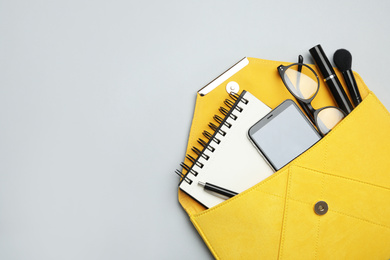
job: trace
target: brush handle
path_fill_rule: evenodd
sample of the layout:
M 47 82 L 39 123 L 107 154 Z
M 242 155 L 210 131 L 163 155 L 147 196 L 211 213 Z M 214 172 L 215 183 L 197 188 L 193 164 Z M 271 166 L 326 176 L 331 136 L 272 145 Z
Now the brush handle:
M 355 78 L 353 74 L 352 70 L 348 69 L 343 72 L 342 73 L 343 76 L 347 86 L 347 88 L 351 97 L 353 103 L 355 107 L 360 103 L 361 103 L 362 99 L 358 88 L 356 82 Z

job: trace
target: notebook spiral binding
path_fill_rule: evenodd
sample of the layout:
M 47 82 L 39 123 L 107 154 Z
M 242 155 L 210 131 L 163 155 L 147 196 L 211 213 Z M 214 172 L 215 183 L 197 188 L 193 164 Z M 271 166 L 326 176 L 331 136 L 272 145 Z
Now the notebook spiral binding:
M 187 153 L 186 157 L 191 164 L 191 166 L 183 162 L 180 165 L 182 169 L 181 171 L 176 168 L 175 173 L 181 177 L 180 185 L 184 181 L 191 185 L 193 181 L 191 179 L 190 174 L 197 176 L 198 172 L 194 168 L 198 167 L 203 169 L 204 165 L 199 159 L 202 158 L 207 161 L 209 160 L 213 153 L 216 149 L 216 145 L 219 145 L 222 141 L 223 137 L 228 133 L 220 128 L 225 125 L 228 129 L 232 127 L 232 123 L 227 122 L 227 119 L 230 118 L 235 121 L 239 117 L 239 113 L 240 113 L 244 110 L 243 105 L 249 104 L 249 101 L 243 97 L 246 91 L 243 91 L 240 95 L 233 92 L 229 94 L 229 98 L 224 101 L 226 107 L 220 106 L 219 111 L 222 115 L 222 116 L 215 114 L 213 118 L 217 124 L 211 121 L 208 125 L 212 132 L 205 130 L 202 134 L 207 140 L 200 138 L 197 141 L 200 146 L 200 149 L 194 146 L 190 149 L 196 154 L 196 158 Z M 234 114 L 237 110 L 238 114 Z

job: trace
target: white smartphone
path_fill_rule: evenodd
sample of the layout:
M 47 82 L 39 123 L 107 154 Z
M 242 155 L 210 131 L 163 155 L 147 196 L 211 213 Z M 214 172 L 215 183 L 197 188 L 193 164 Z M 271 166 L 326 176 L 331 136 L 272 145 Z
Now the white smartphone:
M 312 146 L 321 139 L 321 136 L 309 120 L 292 100 L 288 99 L 283 102 L 250 128 L 248 132 L 248 136 L 251 141 L 260 152 L 265 159 L 275 171 L 280 169 Z

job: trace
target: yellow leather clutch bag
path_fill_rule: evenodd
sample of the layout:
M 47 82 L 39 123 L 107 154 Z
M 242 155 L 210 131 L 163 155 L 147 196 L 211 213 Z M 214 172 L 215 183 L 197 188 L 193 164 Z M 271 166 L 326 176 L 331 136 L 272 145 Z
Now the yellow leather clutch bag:
M 312 147 L 280 170 L 251 188 L 209 209 L 205 208 L 179 189 L 179 200 L 197 230 L 213 254 L 218 259 L 390 259 L 390 185 L 390 114 L 377 98 L 367 87 L 358 74 L 354 73 L 363 101 L 352 112 L 328 134 Z M 186 153 L 192 154 L 191 149 L 202 135 L 203 131 L 226 97 L 226 84 L 231 81 L 237 82 L 241 89 L 247 90 L 271 108 L 274 108 L 284 100 L 292 97 L 281 81 L 277 71 L 277 66 L 289 63 L 248 58 L 249 64 L 204 96 L 198 94 Z M 335 104 L 325 84 L 321 83 L 320 89 L 312 105 L 317 108 Z M 323 204 L 328 207 L 326 213 L 321 215 L 315 212 L 323 209 Z

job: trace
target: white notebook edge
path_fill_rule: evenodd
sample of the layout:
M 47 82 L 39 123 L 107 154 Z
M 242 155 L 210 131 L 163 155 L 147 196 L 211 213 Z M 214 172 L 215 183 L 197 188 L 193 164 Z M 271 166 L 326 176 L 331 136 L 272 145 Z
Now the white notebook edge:
M 247 174 L 251 179 L 252 183 L 250 185 L 238 185 L 236 189 L 239 193 L 240 192 L 254 185 L 258 182 L 264 179 L 273 173 L 272 169 L 255 148 L 247 135 L 247 132 L 251 126 L 268 113 L 271 109 L 250 93 L 244 90 L 241 97 L 255 104 L 253 104 L 247 107 L 251 109 L 247 112 L 243 112 L 243 115 L 247 115 L 251 117 L 244 122 L 231 120 L 228 114 L 225 118 L 227 122 L 239 124 L 240 129 L 234 138 L 246 144 L 240 144 L 238 148 L 250 154 L 253 161 L 256 161 L 255 165 L 259 168 L 259 171 L 264 172 L 264 175 L 254 178 Z M 210 174 L 208 168 L 214 170 L 215 176 L 219 175 L 221 179 L 222 177 L 221 173 L 215 173 L 218 169 L 218 167 L 210 167 L 212 162 L 221 164 L 230 163 L 223 160 L 223 152 L 217 150 L 216 153 L 211 155 L 209 161 L 200 155 L 198 157 L 196 162 L 204 165 L 204 170 L 194 163 L 191 167 L 190 172 L 186 174 L 179 185 L 180 189 L 186 193 L 191 197 L 207 208 L 210 208 L 224 201 L 225 199 L 205 191 L 202 187 L 198 185 L 198 181 L 206 181 L 211 178 L 205 178 L 205 173 Z M 216 132 L 215 137 L 219 138 L 224 142 L 221 146 L 217 146 L 218 149 L 223 148 L 224 143 L 228 143 L 231 147 L 234 143 L 229 136 L 229 130 L 222 122 L 218 129 L 228 132 L 226 138 L 217 133 Z M 230 146 L 226 151 L 234 152 Z M 204 148 L 201 152 L 206 154 L 207 148 Z M 240 99 L 234 104 L 237 105 L 241 103 Z M 231 112 L 235 110 L 234 107 L 228 111 Z M 226 170 L 222 164 L 220 168 Z M 194 176 L 193 172 L 197 172 L 197 176 Z M 191 179 L 191 184 L 186 181 Z M 211 140 L 208 145 L 212 144 Z M 247 160 L 245 163 L 249 163 Z

